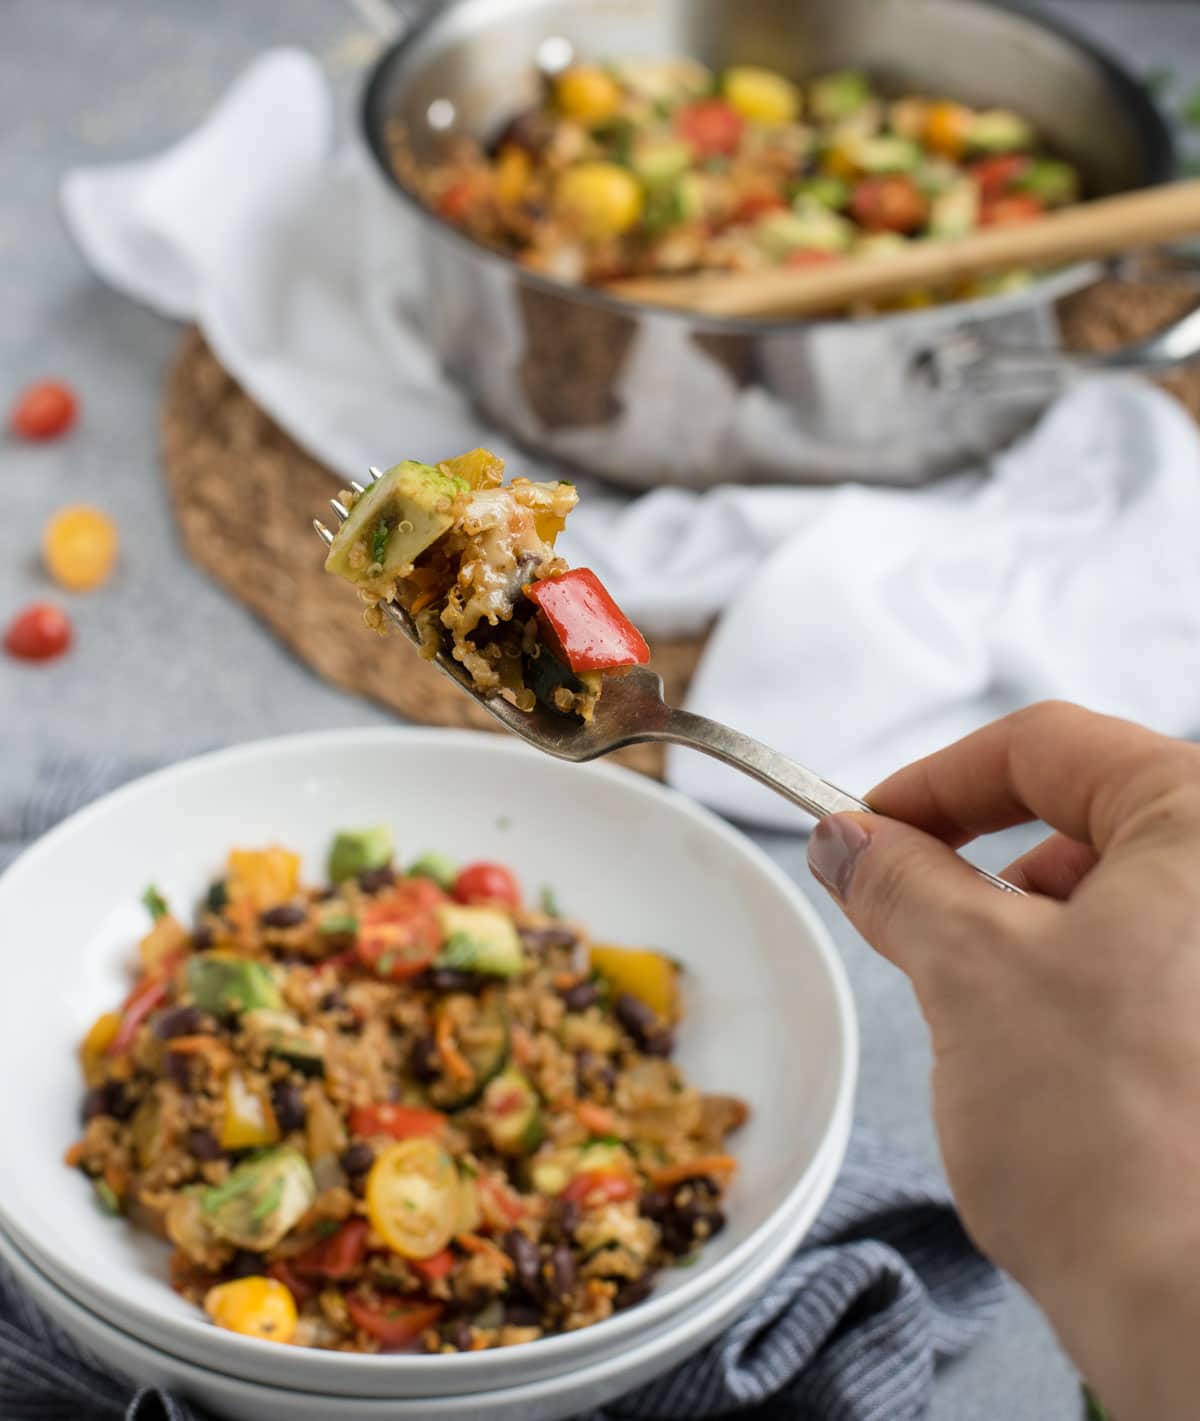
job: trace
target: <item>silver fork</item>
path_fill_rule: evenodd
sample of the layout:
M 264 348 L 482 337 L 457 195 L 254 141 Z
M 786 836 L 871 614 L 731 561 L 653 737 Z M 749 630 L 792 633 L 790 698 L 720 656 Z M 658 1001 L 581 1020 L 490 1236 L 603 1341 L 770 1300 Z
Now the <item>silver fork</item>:
M 719 760 L 748 775 L 818 819 L 843 811 L 875 813 L 869 805 L 736 729 L 665 703 L 661 676 L 646 667 L 635 667 L 619 675 L 607 677 L 590 723 L 553 712 L 539 702 L 532 711 L 521 711 L 501 697 L 482 694 L 459 663 L 443 652 L 434 659 L 437 668 L 512 733 L 552 756 L 576 763 L 589 761 L 637 743 L 668 742 L 685 745 Z M 420 639 L 411 617 L 393 602 L 383 602 L 382 609 L 404 636 L 417 645 Z M 975 873 L 1006 893 L 1024 896 L 1019 888 L 972 864 Z M 327 546 L 335 535 L 317 519 L 312 525 Z M 337 500 L 330 502 L 339 525 L 350 512 Z M 380 471 L 371 467 L 372 481 L 381 477 Z M 362 493 L 362 485 L 351 483 L 355 493 Z

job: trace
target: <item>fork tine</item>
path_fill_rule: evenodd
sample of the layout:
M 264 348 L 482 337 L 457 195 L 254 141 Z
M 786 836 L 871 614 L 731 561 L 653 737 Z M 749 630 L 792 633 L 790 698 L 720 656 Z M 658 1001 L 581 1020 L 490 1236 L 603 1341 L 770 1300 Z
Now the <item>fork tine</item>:
M 383 477 L 383 472 L 374 466 L 369 466 L 369 473 L 373 482 L 377 481 Z
M 327 545 L 331 545 L 333 541 L 334 537 L 333 533 L 318 520 L 314 519 L 312 525 L 319 536 Z
M 364 494 L 364 486 L 355 481 L 351 481 L 350 486 L 355 493 L 359 495 Z
M 339 500 L 331 499 L 330 505 L 339 523 L 345 522 L 349 515 L 349 511 Z

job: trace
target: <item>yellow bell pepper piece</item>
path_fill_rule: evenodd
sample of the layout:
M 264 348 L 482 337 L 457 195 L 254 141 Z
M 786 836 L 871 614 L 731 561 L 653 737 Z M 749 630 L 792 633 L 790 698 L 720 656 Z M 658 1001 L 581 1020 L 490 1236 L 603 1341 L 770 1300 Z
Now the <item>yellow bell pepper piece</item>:
M 114 1040 L 121 1026 L 121 1014 L 113 1012 L 105 1012 L 97 1018 L 87 1032 L 81 1044 L 80 1050 L 81 1060 L 85 1070 L 97 1064 L 107 1051 Z
M 578 64 L 568 67 L 554 82 L 554 95 L 559 109 L 567 116 L 587 126 L 604 122 L 615 114 L 621 102 L 621 89 L 615 78 L 604 70 L 593 65 Z
M 639 999 L 666 1021 L 675 1020 L 679 1010 L 678 969 L 674 962 L 662 954 L 648 949 L 634 949 L 594 943 L 590 949 L 590 966 L 605 979 L 616 993 L 627 993 Z
M 280 1130 L 270 1103 L 264 1095 L 252 1088 L 240 1072 L 232 1071 L 226 1079 L 225 1092 L 225 1109 L 220 1132 L 220 1143 L 225 1150 L 256 1148 L 276 1143 L 280 1138 Z
M 750 66 L 738 66 L 727 70 L 724 79 L 724 94 L 730 105 L 749 121 L 767 124 L 784 124 L 794 121 L 800 111 L 801 96 L 798 87 L 779 74 L 765 68 Z
M 602 240 L 620 235 L 635 226 L 641 215 L 643 204 L 642 187 L 630 171 L 614 163 L 587 160 L 570 168 L 561 176 L 556 191 L 555 202 L 558 213 L 576 224 L 584 237 L 591 240 Z
M 525 194 L 532 171 L 532 160 L 528 151 L 514 144 L 504 145 L 499 155 L 495 170 L 495 190 L 498 201 L 505 206 L 514 206 L 519 203 Z
M 226 889 L 231 902 L 249 901 L 260 911 L 290 901 L 298 891 L 300 876 L 300 857 L 277 845 L 260 850 L 233 849 L 227 861 Z
M 204 1307 L 213 1322 L 225 1329 L 260 1339 L 288 1343 L 294 1334 L 297 1322 L 297 1310 L 294 1298 L 288 1288 L 276 1279 L 258 1276 L 250 1276 L 212 1287 L 205 1296 Z
M 471 489 L 485 489 L 497 487 L 502 483 L 505 464 L 502 458 L 483 448 L 477 448 L 463 454 L 443 461 L 437 466 L 446 474 L 464 480 Z
M 923 137 L 928 146 L 937 153 L 952 159 L 960 157 L 966 150 L 973 114 L 969 108 L 951 101 L 940 101 L 931 105 L 926 114 Z

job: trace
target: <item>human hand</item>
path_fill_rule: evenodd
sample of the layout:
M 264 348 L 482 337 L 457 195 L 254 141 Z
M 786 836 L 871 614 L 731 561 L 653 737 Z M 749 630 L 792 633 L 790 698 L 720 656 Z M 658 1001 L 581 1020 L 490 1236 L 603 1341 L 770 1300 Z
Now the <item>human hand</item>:
M 866 797 L 878 815 L 839 815 L 820 821 L 809 844 L 809 864 L 865 937 L 912 979 L 932 1036 L 934 1109 L 945 1166 L 966 1226 L 983 1250 L 1021 1282 L 1049 1314 L 1069 1352 L 1120 1421 L 1192 1414 L 1200 1391 L 1198 1247 L 1200 1243 L 1200 748 L 1068 705 L 1048 702 L 1011 715 L 892 776 Z M 980 835 L 1037 818 L 1058 831 L 1003 873 L 1032 896 L 1007 895 L 984 883 L 953 850 Z

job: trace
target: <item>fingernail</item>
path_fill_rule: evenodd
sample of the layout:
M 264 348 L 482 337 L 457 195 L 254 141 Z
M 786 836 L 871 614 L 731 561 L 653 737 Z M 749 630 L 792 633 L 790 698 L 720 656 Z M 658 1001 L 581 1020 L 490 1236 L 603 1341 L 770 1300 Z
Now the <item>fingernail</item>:
M 808 849 L 808 863 L 815 876 L 839 898 L 845 899 L 858 862 L 870 841 L 870 836 L 854 819 L 838 815 L 820 820 L 811 834 Z

